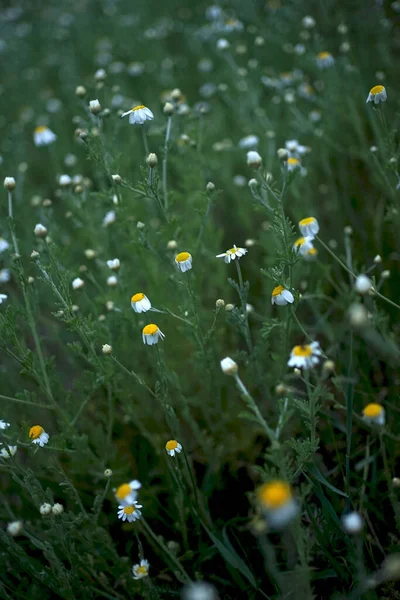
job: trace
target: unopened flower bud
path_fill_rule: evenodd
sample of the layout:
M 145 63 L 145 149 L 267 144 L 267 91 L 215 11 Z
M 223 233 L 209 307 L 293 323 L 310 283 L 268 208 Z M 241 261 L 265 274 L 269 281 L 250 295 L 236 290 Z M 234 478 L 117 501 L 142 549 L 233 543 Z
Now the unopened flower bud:
M 228 40 L 222 38 L 217 41 L 217 49 L 222 51 L 227 50 L 230 46 L 230 44 Z
M 170 116 L 172 115 L 174 111 L 174 107 L 172 103 L 168 102 L 166 102 L 163 108 L 163 111 L 166 116 Z
M 113 177 L 112 178 L 113 182 L 119 185 L 121 184 L 122 180 L 121 176 L 119 174 L 115 174 L 111 176 Z
M 156 154 L 154 153 L 150 153 L 147 158 L 146 161 L 147 165 L 151 168 L 152 168 L 156 167 L 158 163 L 158 159 Z
M 70 176 L 66 174 L 64 174 L 59 177 L 59 185 L 62 187 L 68 187 L 72 184 L 72 180 Z
M 108 468 L 104 470 L 104 476 L 108 478 L 112 476 L 112 470 Z
M 254 191 L 258 188 L 259 185 L 257 180 L 255 178 L 251 178 L 248 182 L 248 185 L 251 190 Z
M 89 103 L 89 109 L 92 114 L 96 115 L 100 113 L 102 109 L 100 103 L 98 99 L 94 99 L 96 100 L 91 100 Z
M 367 310 L 363 304 L 354 304 L 350 306 L 348 313 L 348 317 L 351 325 L 355 327 L 361 327 L 365 326 L 368 322 L 368 314 Z
M 393 487 L 398 488 L 400 488 L 400 478 L 396 477 L 395 476 L 392 480 L 392 483 Z
M 143 222 L 139 221 L 138 220 L 136 227 L 138 228 L 136 229 L 141 229 L 145 228 L 145 224 Z
M 177 101 L 178 101 L 181 99 L 182 95 L 182 93 L 180 89 L 176 88 L 172 90 L 171 95 L 172 100 Z
M 247 152 L 247 165 L 253 168 L 258 168 L 260 167 L 262 163 L 262 159 L 259 153 L 255 151 L 251 151 Z
M 282 396 L 288 392 L 288 389 L 286 385 L 282 383 L 280 383 L 275 387 L 275 391 L 277 395 Z
M 383 272 L 382 270 L 381 277 L 383 279 L 388 279 L 390 276 L 390 270 L 384 270 Z
M 223 308 L 225 305 L 225 301 L 222 299 L 217 299 L 216 302 L 216 308 Z
M 175 250 L 177 247 L 177 242 L 174 240 L 169 240 L 167 244 L 167 249 L 171 250 Z
M 230 312 L 234 309 L 234 305 L 230 303 L 227 303 L 225 307 L 225 311 Z
M 215 185 L 212 181 L 208 182 L 206 186 L 206 190 L 209 192 L 211 192 L 215 190 Z
M 78 97 L 83 98 L 86 94 L 86 89 L 84 86 L 80 85 L 76 87 L 75 93 Z
M 94 76 L 94 79 L 97 81 L 103 81 L 106 79 L 107 75 L 106 71 L 102 68 L 97 70 Z
M 235 375 L 238 371 L 238 364 L 229 357 L 227 357 L 220 361 L 221 368 L 224 374 L 229 375 Z
M 287 149 L 283 148 L 279 148 L 277 151 L 277 155 L 280 160 L 287 160 L 288 156 L 289 158 L 289 153 Z
M 300 378 L 302 374 L 300 369 L 296 368 L 294 368 L 293 373 L 296 377 Z
M 63 505 L 59 503 L 55 503 L 52 508 L 51 511 L 53 515 L 57 516 L 61 515 L 64 511 L 64 509 Z
M 369 291 L 372 287 L 372 282 L 370 278 L 363 274 L 362 274 L 358 276 L 357 277 L 354 285 L 355 289 L 358 293 L 363 295 L 369 292 Z
M 400 553 L 394 553 L 388 555 L 385 559 L 381 567 L 384 578 L 388 580 L 396 580 L 400 579 Z
M 245 239 L 245 244 L 243 244 L 247 247 L 253 247 L 256 243 L 257 242 L 253 239 L 247 239 L 246 241 Z
M 380 255 L 376 255 L 374 259 L 374 263 L 376 264 L 380 264 L 382 261 L 382 259 Z
M 15 189 L 16 185 L 15 179 L 12 177 L 5 177 L 4 182 L 4 188 L 8 190 L 9 191 L 11 191 Z
M 41 515 L 46 515 L 50 514 L 52 509 L 51 504 L 47 503 L 45 503 L 41 505 L 39 509 Z
M 102 350 L 103 354 L 107 355 L 111 354 L 113 350 L 112 346 L 108 344 L 104 344 L 103 346 L 102 344 Z
M 44 237 L 47 235 L 47 231 L 48 231 L 46 227 L 45 228 L 41 223 L 35 225 L 34 232 L 35 236 L 40 237 Z
M 334 362 L 331 360 L 326 360 L 323 364 L 323 369 L 326 373 L 330 373 L 334 372 L 336 367 Z
M 72 281 L 72 288 L 75 290 L 81 289 L 84 285 L 85 283 L 80 277 L 76 278 Z
M 14 522 L 10 522 L 7 526 L 7 531 L 10 535 L 14 537 L 19 535 L 23 529 L 23 525 L 22 521 L 12 521 Z
M 96 256 L 96 252 L 92 249 L 86 249 L 84 252 L 86 258 L 88 259 L 92 259 Z
M 345 236 L 346 235 L 351 236 L 353 234 L 353 230 L 351 226 L 346 226 L 344 229 Z
M 33 259 L 38 257 L 39 255 L 39 253 L 35 250 L 33 250 L 30 256 L 32 257 L 30 258 L 34 258 Z
M 111 287 L 113 287 L 117 286 L 118 282 L 118 280 L 116 276 L 114 275 L 112 275 L 107 278 L 107 285 Z

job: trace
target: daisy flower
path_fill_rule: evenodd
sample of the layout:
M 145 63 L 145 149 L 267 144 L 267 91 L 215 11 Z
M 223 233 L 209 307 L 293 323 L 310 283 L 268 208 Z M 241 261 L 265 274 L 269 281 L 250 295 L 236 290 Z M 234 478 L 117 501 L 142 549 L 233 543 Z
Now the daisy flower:
M 6 447 L 0 447 L 0 458 L 7 459 L 9 459 L 11 454 L 11 456 L 14 456 L 16 454 L 17 450 L 17 446 L 8 446 L 8 448 Z
M 3 430 L 9 427 L 10 425 L 11 424 L 2 420 L 0 420 L 0 429 Z
M 318 251 L 315 247 L 313 247 L 309 249 L 304 253 L 303 258 L 308 261 L 310 261 L 316 258 Z
M 133 480 L 128 483 L 124 483 L 118 487 L 115 491 L 115 496 L 120 505 L 125 506 L 132 505 L 136 505 L 137 495 L 138 495 L 137 490 L 141 488 L 141 483 L 137 480 Z
M 387 99 L 387 93 L 385 87 L 382 85 L 376 85 L 370 89 L 366 103 L 370 102 L 374 102 L 376 104 L 382 103 L 386 101 Z
M 176 453 L 180 453 L 182 450 L 182 445 L 175 440 L 170 440 L 166 443 L 165 448 L 167 452 L 170 456 L 174 457 Z
M 271 304 L 275 304 L 279 306 L 283 306 L 294 302 L 294 297 L 292 293 L 281 285 L 274 287 L 272 292 L 271 299 Z
M 142 508 L 142 505 L 135 503 L 127 505 L 118 505 L 118 518 L 124 521 L 133 522 L 141 518 L 142 512 L 138 509 Z
M 175 262 L 179 269 L 183 272 L 185 272 L 191 269 L 192 269 L 192 256 L 190 253 L 186 252 L 180 252 L 175 258 Z
M 146 559 L 142 559 L 139 564 L 134 565 L 132 569 L 133 574 L 133 578 L 137 580 L 142 578 L 148 576 L 149 568 L 149 563 Z
M 297 158 L 293 157 L 289 157 L 286 164 L 287 164 L 287 168 L 290 172 L 295 170 L 301 167 L 300 161 Z
M 300 345 L 293 347 L 288 364 L 289 367 L 302 368 L 306 370 L 310 368 L 319 363 L 320 357 L 322 353 L 318 342 L 313 342 L 310 344 Z
M 143 105 L 139 105 L 134 107 L 121 115 L 122 118 L 129 115 L 129 124 L 135 124 L 144 125 L 145 121 L 150 120 L 150 121 L 154 119 L 154 115 L 150 109 Z
M 49 440 L 49 436 L 40 425 L 36 425 L 32 427 L 31 427 L 29 431 L 29 436 L 31 439 L 33 444 L 37 444 L 42 447 L 47 444 Z
M 157 325 L 153 324 L 149 324 L 144 327 L 142 331 L 142 335 L 143 343 L 149 345 L 158 344 L 159 338 L 163 339 L 165 336 L 158 327 Z
M 9 248 L 9 243 L 4 239 L 0 237 L 0 254 Z
M 280 480 L 273 480 L 261 486 L 257 491 L 257 497 L 260 505 L 271 527 L 275 529 L 280 529 L 286 526 L 298 513 L 298 506 L 293 497 L 292 490 L 288 483 Z
M 225 262 L 225 263 L 229 264 L 232 260 L 238 259 L 245 255 L 248 251 L 248 250 L 244 248 L 238 247 L 235 244 L 233 247 L 228 250 L 224 253 L 215 256 L 219 258 L 223 257 Z
M 256 135 L 251 134 L 241 139 L 238 144 L 239 148 L 249 150 L 253 148 L 258 147 L 257 146 L 259 142 L 259 137 Z
M 299 223 L 299 228 L 302 236 L 307 237 L 312 237 L 318 234 L 319 230 L 319 225 L 317 220 L 313 217 L 308 217 L 303 219 Z
M 72 288 L 75 290 L 81 289 L 84 285 L 85 282 L 80 278 L 78 277 L 79 278 L 75 278 L 72 282 Z
M 301 237 L 296 240 L 293 246 L 293 251 L 297 253 L 302 256 L 306 256 L 310 251 L 314 249 L 312 242 L 314 238 L 312 237 L 306 236 L 308 237 Z
M 362 412 L 363 416 L 363 419 L 367 422 L 371 424 L 375 424 L 381 426 L 385 425 L 385 411 L 382 405 L 375 403 L 371 403 L 364 407 Z
M 144 293 L 137 293 L 131 296 L 131 305 L 133 309 L 136 313 L 139 313 L 146 312 L 151 309 L 151 305 L 152 306 L 150 301 Z
M 5 294 L 0 294 L 0 304 L 2 304 L 6 299 L 7 301 L 8 296 Z
M 42 125 L 35 128 L 33 135 L 34 141 L 35 146 L 39 147 L 40 146 L 47 146 L 54 142 L 57 138 L 56 134 L 46 126 Z
M 331 53 L 327 52 L 328 51 L 323 51 L 318 54 L 316 58 L 317 65 L 322 69 L 331 67 L 334 63 L 335 61 Z
M 1 269 L 0 272 L 0 283 L 6 283 L 10 281 L 11 277 L 10 270 L 8 269 Z

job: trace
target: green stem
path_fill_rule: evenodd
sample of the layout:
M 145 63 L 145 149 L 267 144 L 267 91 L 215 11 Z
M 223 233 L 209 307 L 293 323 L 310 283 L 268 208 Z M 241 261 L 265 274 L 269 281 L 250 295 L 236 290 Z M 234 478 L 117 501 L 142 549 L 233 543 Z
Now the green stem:
M 242 394 L 248 406 L 252 411 L 256 417 L 258 422 L 262 427 L 267 435 L 271 443 L 277 440 L 274 431 L 270 428 L 261 414 L 259 409 L 255 401 L 248 391 L 237 373 L 236 373 L 234 377 L 238 388 Z

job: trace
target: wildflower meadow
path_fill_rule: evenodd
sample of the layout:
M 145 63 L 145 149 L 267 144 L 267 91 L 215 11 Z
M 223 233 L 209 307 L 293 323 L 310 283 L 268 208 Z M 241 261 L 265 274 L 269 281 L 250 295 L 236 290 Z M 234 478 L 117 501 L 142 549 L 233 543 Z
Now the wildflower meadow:
M 400 1 L 206 0 L 81 0 L 5 1 L 0 7 L 0 358 L 0 598 L 7 600 L 125 600 L 400 599 L 400 249 L 399 96 Z

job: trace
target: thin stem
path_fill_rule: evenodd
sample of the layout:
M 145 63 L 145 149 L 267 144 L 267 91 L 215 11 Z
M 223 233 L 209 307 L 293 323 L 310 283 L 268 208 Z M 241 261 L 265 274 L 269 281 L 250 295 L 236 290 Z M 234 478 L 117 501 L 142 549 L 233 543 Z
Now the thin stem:
M 348 503 L 350 506 L 350 479 L 351 473 L 350 464 L 352 433 L 353 396 L 354 385 L 353 380 L 353 332 L 350 330 L 350 339 L 349 358 L 347 375 L 346 404 L 346 460 L 345 464 L 346 472 L 345 479 L 346 477 L 346 491 L 348 498 Z
M 168 198 L 167 175 L 167 169 L 168 149 L 172 120 L 172 116 L 168 116 L 166 135 L 164 145 L 164 156 L 162 166 L 162 183 L 163 187 L 164 209 L 167 210 L 168 208 Z
M 119 361 L 114 355 L 111 355 L 112 360 L 123 370 L 129 375 L 135 378 L 136 381 L 141 385 L 146 388 L 146 389 L 154 398 L 156 395 L 150 387 L 134 372 L 128 369 L 121 363 Z
M 291 308 L 291 313 L 296 322 L 301 330 L 305 337 L 311 341 L 313 341 L 313 339 L 306 331 L 299 320 L 293 308 Z
M 196 250 L 198 250 L 200 245 L 200 244 L 205 228 L 210 212 L 212 203 L 212 194 L 208 195 L 208 203 L 205 215 L 204 215 L 199 233 L 196 244 Z
M 10 397 L 8 396 L 0 395 L 0 399 L 8 400 L 14 402 L 32 406 L 36 408 L 39 408 L 51 410 L 55 410 L 58 408 L 55 406 L 49 406 L 44 404 L 31 402 L 29 401 L 17 398 Z
M 254 353 L 253 352 L 253 347 L 249 325 L 248 320 L 247 306 L 244 287 L 243 283 L 243 279 L 241 269 L 239 262 L 239 259 L 236 259 L 235 262 L 238 278 L 239 286 L 240 293 L 239 294 L 242 306 L 243 316 L 245 323 L 245 338 L 248 348 L 250 354 Z
M 145 124 L 141 125 L 141 126 L 143 141 L 145 150 L 146 158 L 148 157 L 149 153 L 149 149 L 146 131 L 145 128 Z
M 321 244 L 328 252 L 352 277 L 356 278 L 356 276 L 353 271 L 349 269 L 329 247 L 328 245 L 323 242 L 319 236 L 316 236 L 316 238 Z
M 234 377 L 238 388 L 244 397 L 248 406 L 253 412 L 257 419 L 259 423 L 263 428 L 271 442 L 275 442 L 276 438 L 275 434 L 271 428 L 270 428 L 261 414 L 257 405 L 255 401 L 245 386 L 237 373 L 236 373 Z

